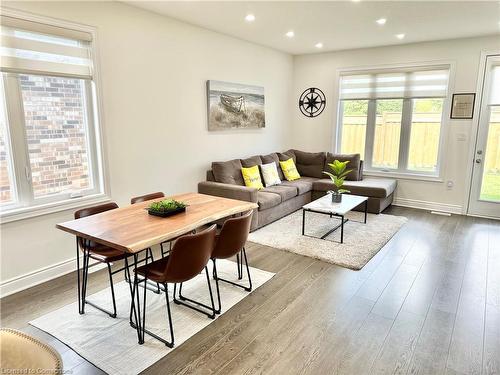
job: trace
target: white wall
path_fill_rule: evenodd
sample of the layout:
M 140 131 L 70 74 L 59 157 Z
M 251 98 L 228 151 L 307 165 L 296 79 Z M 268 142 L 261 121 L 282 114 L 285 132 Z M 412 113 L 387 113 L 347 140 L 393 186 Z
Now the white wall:
M 212 161 L 272 152 L 288 148 L 292 144 L 289 135 L 293 58 L 289 55 L 199 28 L 162 16 L 119 3 L 105 2 L 76 3 L 72 2 L 4 2 L 2 6 L 98 27 L 98 49 L 99 47 L 105 145 L 105 158 L 107 163 L 112 198 L 120 204 L 127 204 L 131 196 L 160 190 L 170 194 L 196 190 Z M 25 283 L 37 280 L 40 275 L 51 276 L 71 269 L 75 253 L 74 240 L 71 236 L 55 229 L 55 223 L 72 219 L 72 210 L 1 225 L 1 280 L 4 291 L 21 283 L 5 285 L 5 281 L 48 267 L 45 273 L 23 279 Z M 266 128 L 260 130 L 207 132 L 205 83 L 208 78 L 264 86 L 266 99 Z
M 375 48 L 362 49 L 294 57 L 294 94 L 297 98 L 305 88 L 318 87 L 327 95 L 327 105 L 323 114 L 314 119 L 305 118 L 297 108 L 293 118 L 293 136 L 296 145 L 312 151 L 327 150 L 334 150 L 338 102 L 338 69 L 344 68 L 367 67 L 396 64 L 428 62 L 451 61 L 455 64 L 455 76 L 451 77 L 454 84 L 453 92 L 476 92 L 481 50 L 500 50 L 500 36 L 460 39 Z M 420 181 L 399 179 L 396 197 L 400 203 L 413 204 L 423 207 L 424 202 L 431 202 L 428 206 L 462 213 L 466 205 L 465 195 L 468 184 L 466 168 L 470 143 L 473 142 L 473 124 L 479 113 L 476 105 L 475 120 L 446 120 L 445 129 L 445 145 L 443 161 L 443 182 Z M 447 191 L 446 184 L 447 180 L 453 181 L 454 187 Z M 463 135 L 465 140 L 457 139 Z M 444 117 L 449 118 L 449 113 Z

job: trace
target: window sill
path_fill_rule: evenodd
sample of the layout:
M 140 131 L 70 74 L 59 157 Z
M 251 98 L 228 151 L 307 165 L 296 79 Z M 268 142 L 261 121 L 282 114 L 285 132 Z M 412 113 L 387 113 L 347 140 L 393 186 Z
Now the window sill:
M 443 179 L 439 176 L 426 175 L 407 173 L 391 172 L 389 171 L 387 172 L 375 170 L 363 170 L 363 176 L 387 177 L 395 178 L 400 179 L 412 180 L 425 181 L 442 183 Z
M 37 206 L 19 208 L 0 213 L 0 220 L 1 224 L 12 222 L 35 217 L 50 214 L 67 210 L 80 208 L 88 205 L 109 202 L 110 198 L 106 194 L 102 193 L 103 194 L 96 194 L 83 197 L 45 204 Z

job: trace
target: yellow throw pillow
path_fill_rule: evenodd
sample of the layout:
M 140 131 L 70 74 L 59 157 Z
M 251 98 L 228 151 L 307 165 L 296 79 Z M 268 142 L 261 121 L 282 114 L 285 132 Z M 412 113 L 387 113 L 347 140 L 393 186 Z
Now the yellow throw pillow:
M 291 158 L 285 161 L 280 161 L 280 165 L 286 179 L 289 181 L 300 179 L 301 176 L 298 172 L 293 160 L 293 158 Z
M 253 187 L 259 189 L 259 190 L 263 188 L 263 186 L 258 165 L 255 166 L 247 168 L 242 167 L 241 169 L 243 178 L 246 186 L 249 187 Z

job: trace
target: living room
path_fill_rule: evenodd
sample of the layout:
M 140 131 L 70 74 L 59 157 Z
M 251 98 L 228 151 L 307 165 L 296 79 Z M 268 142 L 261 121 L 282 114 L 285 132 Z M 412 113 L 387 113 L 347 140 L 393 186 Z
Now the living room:
M 321 2 L 172 2 L 2 1 L 1 226 L 0 281 L 2 369 L 53 369 L 70 373 L 240 373 L 253 371 L 263 373 L 498 373 L 500 369 L 500 226 L 500 6 L 498 1 L 405 1 L 381 2 L 364 0 Z M 182 282 L 157 281 L 154 271 L 141 271 L 141 266 L 162 265 L 189 239 L 207 235 L 215 222 L 220 237 L 228 217 L 249 226 L 236 253 L 218 259 L 216 249 L 185 290 L 206 306 L 183 306 Z M 175 204 L 179 214 L 160 218 L 150 215 L 152 200 Z M 95 244 L 109 247 L 116 259 L 87 255 Z M 173 319 L 166 318 L 165 307 L 179 282 L 179 299 L 170 304 Z M 120 207 L 86 217 L 92 207 L 112 204 Z M 48 353 L 28 347 L 36 339 Z M 222 282 L 216 271 L 244 288 Z M 107 314 L 91 305 L 93 300 L 104 306 Z M 151 331 L 173 345 L 155 339 Z M 15 364 L 19 352 L 25 361 Z

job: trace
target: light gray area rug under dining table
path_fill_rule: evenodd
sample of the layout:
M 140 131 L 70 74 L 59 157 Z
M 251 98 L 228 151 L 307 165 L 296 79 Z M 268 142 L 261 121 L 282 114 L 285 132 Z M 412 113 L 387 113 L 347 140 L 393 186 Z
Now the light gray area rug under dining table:
M 358 271 L 388 242 L 407 221 L 406 217 L 382 214 L 368 214 L 367 223 L 363 225 L 364 213 L 352 211 L 345 216 L 350 220 L 344 225 L 344 243 L 340 244 L 340 228 L 330 235 L 324 240 L 319 238 L 335 226 L 340 223 L 340 219 L 324 214 L 306 212 L 306 236 L 302 236 L 302 210 L 299 210 L 275 222 L 261 228 L 251 233 L 248 240 L 260 244 L 310 257 Z
M 52 335 L 67 345 L 84 358 L 107 373 L 114 374 L 138 374 L 162 358 L 205 327 L 214 321 L 207 316 L 172 302 L 173 285 L 169 285 L 169 292 L 176 346 L 172 350 L 159 341 L 146 334 L 144 345 L 138 345 L 136 330 L 129 325 L 130 291 L 128 284 L 124 281 L 115 285 L 118 316 L 114 319 L 88 305 L 84 315 L 79 315 L 77 301 L 29 322 L 30 324 Z M 147 303 L 146 328 L 162 337 L 169 339 L 169 333 L 164 292 L 158 295 L 148 290 Z M 195 278 L 183 284 L 183 295 L 210 305 L 210 301 L 205 271 Z M 222 314 L 226 313 L 229 309 L 250 294 L 243 289 L 219 282 L 222 302 Z M 237 263 L 227 260 L 218 260 L 217 267 L 219 277 L 241 283 L 248 283 L 245 269 L 243 280 L 237 280 Z M 250 269 L 254 290 L 270 280 L 275 274 L 251 267 Z M 87 299 L 100 305 L 111 308 L 111 293 L 109 288 L 89 296 Z M 215 299 L 215 281 L 211 279 Z

